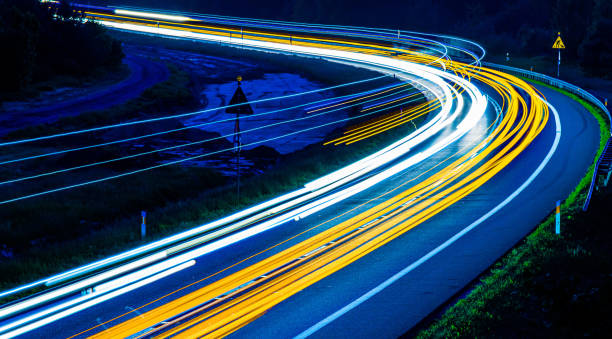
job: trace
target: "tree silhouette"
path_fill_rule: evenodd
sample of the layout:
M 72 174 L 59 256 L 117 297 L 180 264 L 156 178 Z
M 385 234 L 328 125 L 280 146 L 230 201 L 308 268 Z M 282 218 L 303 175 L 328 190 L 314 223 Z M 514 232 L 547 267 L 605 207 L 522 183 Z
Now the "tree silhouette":
M 612 4 L 607 0 L 598 0 L 593 12 L 593 21 L 589 28 L 586 36 L 580 47 L 579 52 L 581 59 L 581 66 L 589 73 L 595 76 L 608 78 L 612 78 L 612 66 L 609 61 L 612 60 Z
M 18 91 L 37 81 L 45 80 L 57 75 L 83 76 L 91 73 L 98 69 L 118 66 L 121 62 L 123 55 L 120 42 L 110 37 L 102 26 L 92 22 L 84 21 L 82 15 L 74 10 L 68 1 L 62 0 L 58 6 L 52 8 L 36 0 L 2 0 L 0 4 L 0 43 L 4 46 L 11 46 L 0 53 L 0 71 L 3 75 L 3 80 L 0 84 L 0 91 Z

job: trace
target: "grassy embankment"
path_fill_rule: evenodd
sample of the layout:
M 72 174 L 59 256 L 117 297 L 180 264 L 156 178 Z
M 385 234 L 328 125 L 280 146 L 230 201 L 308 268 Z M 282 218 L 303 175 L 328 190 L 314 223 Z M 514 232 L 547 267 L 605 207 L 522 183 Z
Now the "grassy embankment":
M 172 166 L 141 174 L 30 200 L 3 207 L 0 225 L 0 237 L 8 247 L 17 249 L 11 259 L 0 261 L 0 290 L 68 269 L 140 244 L 139 234 L 140 210 L 148 210 L 148 241 L 198 225 L 296 188 L 313 179 L 372 153 L 415 128 L 412 123 L 401 127 L 350 146 L 328 147 L 316 144 L 277 159 L 263 174 L 247 178 L 242 181 L 240 202 L 236 203 L 235 188 L 233 181 L 208 168 Z M 12 133 L 11 138 L 45 135 L 63 130 L 102 125 L 107 122 L 140 117 L 143 112 L 164 112 L 175 103 L 172 98 L 188 92 L 185 76 L 174 70 L 166 83 L 160 84 L 125 105 L 106 110 L 63 119 L 53 124 L 33 127 Z M 126 165 L 93 171 L 89 174 L 106 175 L 132 168 L 145 167 L 144 163 L 134 162 Z M 327 62 L 327 66 L 319 64 L 319 70 L 337 67 Z M 113 155 L 118 151 L 111 148 L 105 156 Z M 77 176 L 69 178 L 67 182 L 82 178 Z M 56 161 L 62 166 L 66 163 L 60 158 Z M 99 155 L 89 155 L 93 160 Z M 164 96 L 168 92 L 176 94 Z
M 562 225 L 562 235 L 554 234 L 555 218 L 553 213 L 518 245 L 493 265 L 473 288 L 467 296 L 448 308 L 441 317 L 417 334 L 417 338 L 491 337 L 549 337 L 602 336 L 609 334 L 611 325 L 609 321 L 609 306 L 612 301 L 612 253 L 610 249 L 612 234 L 609 228 L 609 204 L 612 200 L 611 195 L 596 195 L 588 213 L 582 212 L 582 206 L 591 181 L 595 164 L 609 136 L 609 125 L 606 117 L 598 108 L 568 92 L 534 81 L 540 85 L 549 87 L 570 97 L 579 102 L 598 120 L 600 128 L 600 143 L 594 163 L 573 191 L 561 205 Z
M 102 88 L 119 82 L 129 77 L 130 73 L 129 67 L 124 64 L 107 69 L 94 69 L 89 74 L 81 76 L 76 76 L 68 74 L 54 76 L 48 79 L 29 84 L 19 91 L 0 92 L 0 103 L 6 102 L 35 101 L 43 97 L 50 101 L 55 102 L 54 94 L 67 88 L 82 89 L 94 91 L 98 88 Z
M 181 71 L 174 64 L 166 64 L 171 73 L 168 79 L 145 90 L 140 96 L 125 103 L 103 110 L 86 112 L 75 116 L 63 117 L 52 123 L 30 126 L 11 132 L 6 136 L 6 140 L 15 140 L 55 134 L 70 130 L 74 130 L 116 123 L 120 121 L 149 118 L 166 115 L 166 110 L 179 107 L 184 110 L 195 107 L 193 97 L 188 87 L 190 79 L 187 74 Z
M 174 200 L 198 194 L 200 190 L 210 188 L 226 181 L 218 172 L 204 168 L 183 168 L 177 166 L 165 168 L 122 180 L 89 186 L 80 189 L 5 205 L 0 208 L 0 242 L 5 255 L 0 260 L 1 288 L 16 282 L 28 280 L 59 268 L 70 266 L 74 260 L 79 261 L 113 242 L 112 236 L 98 244 L 88 242 L 92 235 L 98 242 L 105 236 L 94 236 L 106 227 L 106 223 L 133 213 L 158 206 L 160 201 Z M 140 118 L 171 110 L 175 107 L 187 108 L 193 99 L 188 88 L 189 78 L 175 67 L 170 65 L 171 74 L 169 79 L 144 91 L 141 96 L 124 104 L 100 111 L 87 112 L 73 117 L 65 117 L 53 123 L 32 126 L 10 133 L 5 140 L 14 140 Z M 4 180 L 37 173 L 43 168 L 47 171 L 115 157 L 123 154 L 123 149 L 111 146 L 31 162 L 7 165 L 0 169 L 0 177 Z M 87 180 L 91 177 L 109 176 L 127 170 L 146 166 L 149 159 L 143 159 L 77 172 L 66 177 L 42 179 L 31 184 L 27 182 L 4 185 L 4 199 L 19 196 L 40 190 Z M 105 140 L 95 136 L 81 136 L 72 138 L 2 149 L 0 159 L 10 159 L 87 144 L 94 144 Z M 60 244 L 65 240 L 71 240 L 71 244 L 66 247 Z

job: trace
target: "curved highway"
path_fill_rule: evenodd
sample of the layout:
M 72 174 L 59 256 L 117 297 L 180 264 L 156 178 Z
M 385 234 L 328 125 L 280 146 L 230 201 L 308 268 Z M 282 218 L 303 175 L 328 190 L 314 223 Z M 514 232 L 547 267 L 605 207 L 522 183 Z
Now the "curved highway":
M 549 89 L 534 87 L 519 78 L 479 66 L 485 52 L 476 44 L 453 37 L 350 27 L 310 25 L 179 13 L 167 13 L 82 6 L 88 17 L 116 29 L 234 45 L 248 48 L 324 58 L 377 70 L 410 84 L 427 94 L 428 102 L 408 112 L 384 116 L 347 133 L 347 137 L 329 142 L 329 147 L 378 134 L 427 111 L 428 121 L 414 132 L 370 156 L 285 195 L 207 225 L 95 263 L 3 293 L 10 294 L 46 285 L 47 290 L 0 308 L 0 332 L 1 336 L 64 337 L 216 337 L 229 335 L 240 337 L 393 337 L 404 333 L 462 288 L 523 237 L 553 208 L 554 202 L 567 196 L 592 162 L 599 136 L 597 121 L 579 104 Z M 349 97 L 320 108 L 325 111 L 354 99 Z

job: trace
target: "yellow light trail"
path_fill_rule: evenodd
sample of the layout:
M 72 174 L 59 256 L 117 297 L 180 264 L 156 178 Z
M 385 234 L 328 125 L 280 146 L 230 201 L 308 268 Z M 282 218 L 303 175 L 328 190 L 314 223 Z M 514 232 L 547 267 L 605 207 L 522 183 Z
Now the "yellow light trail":
M 350 145 L 351 144 L 384 132 L 391 129 L 413 120 L 430 112 L 442 106 L 437 102 L 432 105 L 430 101 L 426 103 L 413 107 L 405 111 L 396 111 L 389 117 L 380 121 L 374 121 L 365 126 L 346 131 L 344 136 L 332 140 L 324 143 L 324 145 L 333 144 L 336 146 L 342 144 Z
M 377 92 L 369 95 L 363 96 L 349 100 L 344 101 L 317 109 L 307 111 L 307 113 L 313 113 L 325 110 L 344 105 L 351 103 L 360 101 L 387 93 L 404 87 L 409 86 L 409 84 L 402 84 L 383 91 Z
M 402 110 L 393 112 L 393 114 L 373 119 L 364 125 L 352 128 L 344 132 L 345 135 L 324 143 L 324 145 L 334 144 L 335 147 L 342 144 L 349 145 L 387 131 L 391 129 L 402 125 L 427 114 L 441 107 L 441 103 L 436 100 L 432 100 L 418 105 L 404 111 Z

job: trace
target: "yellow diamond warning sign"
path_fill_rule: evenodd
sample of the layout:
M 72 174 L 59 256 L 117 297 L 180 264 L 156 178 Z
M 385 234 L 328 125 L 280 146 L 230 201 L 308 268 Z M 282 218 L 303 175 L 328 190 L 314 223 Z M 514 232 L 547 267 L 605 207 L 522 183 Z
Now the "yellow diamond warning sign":
M 565 46 L 562 40 L 559 31 L 558 36 L 552 47 L 554 49 L 565 49 Z

